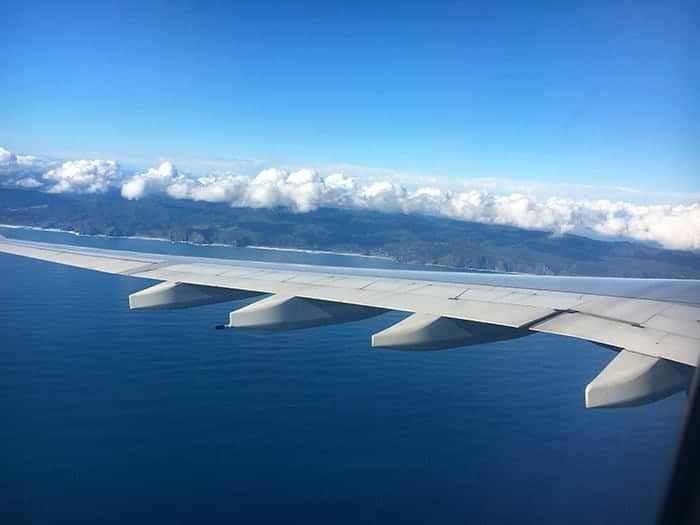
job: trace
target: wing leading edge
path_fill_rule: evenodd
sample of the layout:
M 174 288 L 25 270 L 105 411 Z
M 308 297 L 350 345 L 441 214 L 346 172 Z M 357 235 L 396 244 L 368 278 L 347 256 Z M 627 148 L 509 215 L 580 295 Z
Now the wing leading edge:
M 407 311 L 413 315 L 373 336 L 371 346 L 407 350 L 438 350 L 524 337 L 538 331 L 589 340 L 617 351 L 617 356 L 586 388 L 586 407 L 620 407 L 648 403 L 687 388 L 700 356 L 700 281 L 557 277 L 323 267 L 149 254 L 0 239 L 0 252 L 98 271 L 162 281 L 128 297 L 131 309 L 164 309 L 189 307 L 266 295 L 267 297 L 231 312 L 226 328 L 252 328 L 270 330 L 290 330 L 363 319 L 391 310 Z

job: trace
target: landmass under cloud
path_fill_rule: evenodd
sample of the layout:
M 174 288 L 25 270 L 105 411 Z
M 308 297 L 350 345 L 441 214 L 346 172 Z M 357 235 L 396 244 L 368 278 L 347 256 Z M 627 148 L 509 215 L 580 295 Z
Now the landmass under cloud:
M 288 170 L 273 168 L 264 169 L 254 176 L 230 174 L 217 174 L 198 176 L 180 172 L 170 161 L 142 172 L 126 174 L 115 160 L 77 160 L 59 163 L 28 155 L 17 155 L 0 147 L 0 182 L 5 186 L 27 188 L 56 193 L 100 193 L 117 188 L 125 199 L 140 199 L 150 195 L 166 195 L 174 199 L 227 203 L 236 207 L 285 207 L 301 213 L 321 207 L 334 207 L 368 209 L 389 212 L 427 214 L 483 223 L 518 226 L 522 228 L 550 231 L 556 234 L 571 232 L 657 243 L 667 248 L 687 250 L 700 250 L 700 203 L 643 205 L 620 201 L 575 199 L 553 196 L 543 199 L 522 193 L 500 194 L 482 190 L 455 191 L 432 187 L 408 188 L 401 184 L 385 180 L 361 183 L 341 173 L 323 175 L 312 169 Z

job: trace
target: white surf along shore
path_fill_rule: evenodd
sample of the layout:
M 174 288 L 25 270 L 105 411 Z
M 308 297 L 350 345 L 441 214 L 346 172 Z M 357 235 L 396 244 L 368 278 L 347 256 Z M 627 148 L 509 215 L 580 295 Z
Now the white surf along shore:
M 315 254 L 350 256 L 384 260 L 395 261 L 393 257 L 357 253 L 325 250 L 319 250 L 252 245 L 242 246 L 234 246 L 230 244 L 220 243 L 199 243 L 192 241 L 177 241 L 160 237 L 136 236 L 118 236 L 102 234 L 86 234 L 72 230 L 67 230 L 56 228 L 45 228 L 33 226 L 6 224 L 0 224 L 0 228 L 23 230 L 29 230 L 58 233 L 70 234 L 78 237 L 123 239 L 138 240 L 162 242 L 174 244 L 183 244 L 207 247 L 207 246 L 216 247 L 262 250 Z

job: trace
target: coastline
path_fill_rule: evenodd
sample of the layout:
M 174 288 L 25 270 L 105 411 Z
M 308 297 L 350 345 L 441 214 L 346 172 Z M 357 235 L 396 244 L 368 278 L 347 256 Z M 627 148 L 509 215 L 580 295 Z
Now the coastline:
M 317 250 L 297 248 L 286 248 L 258 245 L 249 245 L 244 247 L 259 250 L 264 250 L 286 252 L 317 254 L 333 255 L 350 256 L 384 260 L 397 262 L 397 260 L 389 256 L 370 255 L 351 252 L 324 250 Z
M 371 255 L 342 251 L 320 250 L 278 247 L 259 245 L 236 246 L 222 243 L 199 243 L 192 241 L 177 241 L 161 237 L 135 236 L 118 236 L 102 234 L 86 234 L 72 230 L 66 230 L 58 228 L 46 228 L 34 226 L 7 224 L 0 224 L 0 228 L 23 230 L 28 230 L 68 234 L 78 237 L 93 238 L 153 241 L 174 244 L 184 244 L 192 246 L 258 250 L 293 253 L 303 253 L 317 255 L 329 255 L 357 257 L 394 262 L 402 262 L 397 259 L 389 256 Z M 450 271 L 486 273 L 518 273 L 516 272 L 499 272 L 495 270 L 464 267 L 464 268 L 432 263 L 403 263 L 413 266 L 420 266 L 433 267 Z
M 325 250 L 317 250 L 297 248 L 287 248 L 268 246 L 249 245 L 245 246 L 234 246 L 230 244 L 220 243 L 199 243 L 192 241 L 178 241 L 160 237 L 137 236 L 120 236 L 101 234 L 86 234 L 72 230 L 66 230 L 58 228 L 46 228 L 34 226 L 9 224 L 0 224 L 0 228 L 39 231 L 69 234 L 77 237 L 98 238 L 121 239 L 151 241 L 207 247 L 207 246 L 229 248 L 262 250 L 328 255 L 350 256 L 392 261 L 397 262 L 397 260 L 388 256 L 370 255 L 357 253 Z

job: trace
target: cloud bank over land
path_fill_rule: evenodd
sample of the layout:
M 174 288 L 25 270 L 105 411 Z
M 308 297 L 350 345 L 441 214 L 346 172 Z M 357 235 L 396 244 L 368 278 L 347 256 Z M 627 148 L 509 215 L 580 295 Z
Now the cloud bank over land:
M 146 171 L 133 174 L 125 173 L 115 160 L 79 160 L 55 163 L 32 156 L 17 155 L 0 147 L 0 183 L 7 187 L 31 188 L 54 193 L 102 193 L 112 189 L 119 190 L 124 198 L 134 200 L 154 195 L 164 195 L 174 199 L 224 203 L 237 207 L 271 208 L 283 207 L 302 213 L 322 207 L 352 208 L 396 213 L 436 215 L 461 220 L 549 231 L 555 234 L 576 233 L 657 243 L 667 248 L 687 250 L 700 250 L 700 203 L 676 205 L 640 205 L 622 201 L 573 199 L 553 196 L 542 200 L 524 193 L 501 194 L 484 190 L 457 191 L 428 186 L 411 189 L 401 184 L 385 180 L 363 183 L 339 173 L 322 174 L 310 168 L 291 171 L 275 168 L 264 169 L 254 176 L 231 174 L 217 174 L 197 176 L 181 172 L 168 160 Z
M 48 185 L 47 191 L 53 193 L 103 193 L 119 182 L 120 173 L 118 164 L 111 160 L 79 160 L 62 163 L 59 167 L 47 171 L 42 177 Z
M 43 185 L 38 179 L 46 170 L 52 167 L 54 163 L 34 156 L 26 155 L 17 155 L 0 146 L 0 183 L 11 186 L 16 186 L 26 188 L 37 188 Z

